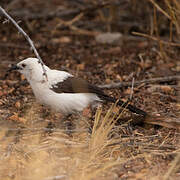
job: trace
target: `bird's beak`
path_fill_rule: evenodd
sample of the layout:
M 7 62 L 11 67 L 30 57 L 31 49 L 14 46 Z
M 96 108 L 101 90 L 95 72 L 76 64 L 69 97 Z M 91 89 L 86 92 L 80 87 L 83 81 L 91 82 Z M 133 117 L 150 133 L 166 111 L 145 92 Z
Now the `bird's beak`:
M 10 70 L 9 68 L 7 72 L 10 72 L 15 70 L 19 71 L 17 70 L 21 70 L 21 68 L 16 65 L 12 65 L 10 68 Z

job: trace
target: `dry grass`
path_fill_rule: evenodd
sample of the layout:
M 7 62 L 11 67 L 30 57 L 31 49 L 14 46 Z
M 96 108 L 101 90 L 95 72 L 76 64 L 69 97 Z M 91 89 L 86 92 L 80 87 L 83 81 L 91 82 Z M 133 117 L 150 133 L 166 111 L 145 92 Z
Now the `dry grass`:
M 127 123 L 116 126 L 116 120 L 120 117 L 116 117 L 117 109 L 114 104 L 104 116 L 101 109 L 98 109 L 93 126 L 92 133 L 89 133 L 82 117 L 80 124 L 84 127 L 83 131 L 75 131 L 69 136 L 61 129 L 55 128 L 53 132 L 49 134 L 45 132 L 44 128 L 47 123 L 41 116 L 40 112 L 36 106 L 34 106 L 26 111 L 23 118 L 27 120 L 24 125 L 20 124 L 16 128 L 14 124 L 8 127 L 1 132 L 1 147 L 0 151 L 1 155 L 0 164 L 0 179 L 31 180 L 37 180 L 70 179 L 74 180 L 79 179 L 86 180 L 95 179 L 117 179 L 122 177 L 130 179 L 142 179 L 146 176 L 146 179 L 162 179 L 164 173 L 167 169 L 162 162 L 158 161 L 162 157 L 166 157 L 176 154 L 174 146 L 167 145 L 172 141 L 172 139 L 177 141 L 178 133 L 170 132 L 167 134 L 152 135 L 147 135 L 147 132 L 142 133 L 135 130 L 128 130 L 129 125 Z M 163 165 L 162 169 L 156 168 Z
M 46 123 L 41 121 L 39 115 L 35 111 L 37 112 L 37 107 L 33 108 L 30 108 L 24 116 L 27 120 L 24 129 L 19 128 L 19 131 L 9 132 L 10 136 L 1 131 L 1 136 L 5 137 L 1 142 L 1 146 L 0 175 L 1 179 L 5 177 L 8 179 L 56 179 L 60 178 L 75 179 L 91 179 L 99 176 L 103 176 L 106 171 L 121 163 L 121 161 L 117 158 L 113 157 L 112 153 L 115 150 L 107 145 L 114 143 L 113 139 L 109 138 L 115 121 L 114 120 L 115 116 L 111 117 L 114 106 L 108 112 L 104 118 L 101 116 L 102 110 L 97 112 L 92 133 L 90 135 L 87 131 L 81 132 L 76 132 L 69 136 L 64 133 L 61 129 L 57 129 L 52 133 L 50 135 L 45 133 L 42 127 Z

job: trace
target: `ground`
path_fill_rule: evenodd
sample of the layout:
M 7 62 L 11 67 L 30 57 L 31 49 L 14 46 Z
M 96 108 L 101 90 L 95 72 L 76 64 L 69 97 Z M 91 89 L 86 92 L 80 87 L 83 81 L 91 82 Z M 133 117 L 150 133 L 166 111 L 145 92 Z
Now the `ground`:
M 59 179 L 153 179 L 180 179 L 180 172 L 175 161 L 178 156 L 180 146 L 179 137 L 179 86 L 177 80 L 165 81 L 153 83 L 142 83 L 134 87 L 133 97 L 130 103 L 151 114 L 149 122 L 137 124 L 133 123 L 134 115 L 127 111 L 120 114 L 120 119 L 113 118 L 113 114 L 118 112 L 117 107 L 111 107 L 111 104 L 106 104 L 96 112 L 96 117 L 92 119 L 87 108 L 82 115 L 73 116 L 70 120 L 73 124 L 72 132 L 68 134 L 62 122 L 62 117 L 59 113 L 55 113 L 51 110 L 36 103 L 31 88 L 22 75 L 16 72 L 8 74 L 6 73 L 10 65 L 28 57 L 35 57 L 27 41 L 9 21 L 5 23 L 5 19 L 1 15 L 0 24 L 0 121 L 1 126 L 0 131 L 0 151 L 1 155 L 0 162 L 0 179 L 23 179 L 44 179 L 48 180 Z M 65 70 L 98 86 L 115 82 L 131 82 L 133 78 L 137 81 L 161 77 L 176 76 L 180 73 L 180 67 L 179 48 L 148 39 L 132 36 L 130 31 L 142 31 L 147 33 L 147 24 L 144 25 L 144 19 L 148 19 L 146 14 L 140 13 L 135 2 L 133 9 L 130 2 L 125 6 L 126 12 L 120 22 L 124 22 L 123 27 L 115 23 L 110 26 L 112 32 L 117 31 L 122 33 L 123 39 L 121 43 L 107 44 L 98 43 L 94 37 L 96 33 L 106 32 L 109 27 L 100 17 L 96 11 L 86 14 L 74 24 L 80 28 L 78 30 L 66 25 L 60 25 L 60 17 L 28 18 L 15 16 L 16 21 L 21 20 L 20 25 L 32 39 L 44 63 L 54 69 Z M 16 12 L 22 12 L 22 7 L 33 14 L 46 12 L 45 17 L 49 12 L 54 12 L 57 7 L 65 11 L 79 7 L 75 2 L 71 4 L 66 1 L 49 3 L 40 0 L 31 2 L 20 0 L 14 3 L 6 2 L 2 3 L 3 7 L 9 10 L 12 14 Z M 130 97 L 132 86 L 127 87 L 104 89 L 107 94 L 126 101 Z M 160 34 L 165 40 L 169 32 L 160 27 Z M 50 121 L 54 128 L 50 130 L 46 128 Z M 157 122 L 153 117 L 161 117 L 161 123 Z M 64 17 L 65 22 L 70 20 L 74 17 Z M 95 124 L 90 131 L 90 124 Z M 149 10 L 151 6 L 147 6 L 147 10 Z M 135 22 L 139 23 L 136 27 Z M 174 163 L 175 167 L 171 170 Z M 141 5 L 145 7 L 146 3 Z

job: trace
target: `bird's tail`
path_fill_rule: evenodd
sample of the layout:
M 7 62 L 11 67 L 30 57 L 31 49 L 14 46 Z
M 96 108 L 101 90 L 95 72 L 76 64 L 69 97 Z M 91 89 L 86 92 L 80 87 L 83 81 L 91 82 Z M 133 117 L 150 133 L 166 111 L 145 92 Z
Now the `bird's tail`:
M 127 102 L 121 101 L 123 100 L 118 100 L 112 97 L 108 96 L 104 95 L 106 96 L 101 97 L 102 99 L 110 102 L 117 103 L 117 105 L 127 109 L 134 113 L 144 116 L 144 117 L 147 116 L 147 113 L 144 111 L 132 105 Z

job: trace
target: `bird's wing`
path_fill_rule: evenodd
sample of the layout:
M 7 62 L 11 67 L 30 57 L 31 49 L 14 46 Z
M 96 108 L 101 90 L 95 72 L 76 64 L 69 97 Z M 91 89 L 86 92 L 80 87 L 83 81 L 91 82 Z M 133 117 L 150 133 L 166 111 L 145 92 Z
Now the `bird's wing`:
M 50 89 L 55 92 L 58 93 L 93 93 L 97 95 L 101 100 L 104 100 L 112 102 L 116 102 L 116 99 L 111 97 L 106 94 L 98 87 L 89 83 L 86 81 L 80 78 L 75 77 L 71 74 L 64 71 L 51 70 L 51 73 L 48 73 L 51 75 L 48 75 L 50 84 Z
M 104 95 L 104 92 L 99 88 L 93 85 L 92 85 L 86 81 L 82 79 L 74 77 L 74 76 L 70 74 L 63 71 L 62 70 L 61 73 L 57 73 L 56 71 L 56 75 L 55 72 L 53 78 L 51 78 L 51 85 L 50 89 L 55 92 L 58 93 L 94 93 L 98 95 Z M 61 71 L 58 71 L 59 72 Z

